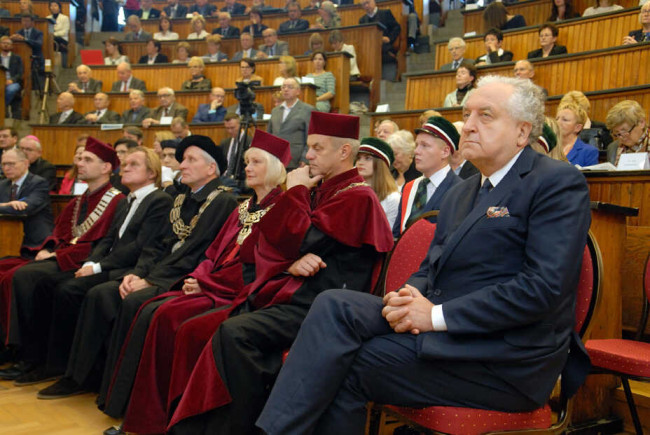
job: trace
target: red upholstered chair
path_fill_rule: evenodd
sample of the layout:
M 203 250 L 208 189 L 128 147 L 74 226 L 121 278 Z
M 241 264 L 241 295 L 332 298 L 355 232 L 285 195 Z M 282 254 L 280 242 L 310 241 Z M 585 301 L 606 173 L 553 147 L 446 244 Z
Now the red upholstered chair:
M 468 435 L 507 432 L 528 432 L 532 430 L 541 433 L 562 433 L 568 425 L 572 402 L 560 391 L 556 423 L 552 422 L 552 410 L 549 404 L 532 412 L 512 413 L 456 407 L 435 406 L 419 409 L 389 405 L 374 405 L 381 410 L 379 423 L 370 425 L 371 429 L 380 430 L 387 416 L 393 417 L 420 431 L 427 433 L 440 433 Z M 576 300 L 576 322 L 575 329 L 582 338 L 587 331 L 598 301 L 601 279 L 602 264 L 598 247 L 590 232 L 583 256 L 582 265 Z
M 637 380 L 650 381 L 650 343 L 640 341 L 645 330 L 650 309 L 650 252 L 645 267 L 643 285 L 644 304 L 640 323 L 634 340 L 616 339 L 600 339 L 587 341 L 586 346 L 595 372 L 602 374 L 615 374 L 621 378 L 626 398 L 637 434 L 642 434 L 643 432 L 629 384 L 629 379 Z

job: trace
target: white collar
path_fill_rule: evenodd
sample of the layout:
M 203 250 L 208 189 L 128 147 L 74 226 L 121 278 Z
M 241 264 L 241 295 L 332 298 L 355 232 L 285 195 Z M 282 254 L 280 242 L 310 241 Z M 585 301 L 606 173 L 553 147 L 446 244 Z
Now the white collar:
M 136 201 L 140 201 L 146 197 L 147 195 L 156 190 L 157 190 L 157 188 L 154 183 L 152 183 L 140 188 L 135 191 L 130 193 L 131 197 L 135 197 Z
M 500 169 L 496 171 L 491 175 L 487 177 L 481 174 L 481 187 L 488 177 L 493 187 L 496 187 L 507 174 L 522 153 L 523 149 L 522 149 L 504 166 Z
M 437 171 L 432 175 L 429 178 L 430 181 L 435 188 L 436 188 L 440 185 L 447 175 L 451 167 L 447 164 L 442 168 Z
M 29 170 L 27 170 L 24 175 L 14 182 L 11 183 L 14 184 L 18 186 L 18 191 L 26 179 L 26 178 L 29 173 Z
M 290 108 L 287 104 L 285 100 L 281 105 L 285 110 L 290 110 L 294 108 L 297 103 L 298 103 L 299 99 L 296 99 L 296 100 L 292 106 Z

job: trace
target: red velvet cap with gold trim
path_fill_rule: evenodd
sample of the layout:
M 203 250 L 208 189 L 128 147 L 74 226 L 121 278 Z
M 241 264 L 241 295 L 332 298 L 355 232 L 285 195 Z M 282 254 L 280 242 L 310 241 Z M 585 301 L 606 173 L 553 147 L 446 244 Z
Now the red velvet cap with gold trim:
M 93 137 L 88 137 L 86 143 L 85 147 L 85 151 L 91 152 L 97 156 L 105 162 L 111 163 L 113 170 L 120 166 L 119 160 L 115 151 L 112 146 L 106 143 L 102 142 L 97 139 Z
M 268 152 L 280 160 L 286 168 L 291 160 L 290 144 L 287 140 L 283 139 L 259 129 L 256 129 L 254 136 L 250 145 L 250 147 L 255 147 Z
M 312 111 L 308 134 L 317 134 L 344 138 L 359 139 L 359 117 L 356 116 Z

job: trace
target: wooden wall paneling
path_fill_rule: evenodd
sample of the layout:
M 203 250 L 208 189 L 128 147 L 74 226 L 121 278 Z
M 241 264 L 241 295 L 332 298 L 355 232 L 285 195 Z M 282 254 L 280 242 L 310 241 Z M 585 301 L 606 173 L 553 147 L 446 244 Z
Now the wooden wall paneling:
M 38 17 L 43 18 L 51 14 L 49 10 L 49 1 L 45 1 L 33 0 L 32 3 L 34 12 Z M 19 1 L 15 0 L 6 0 L 2 2 L 2 7 L 8 10 L 12 15 L 20 13 L 19 5 Z M 61 12 L 65 15 L 70 16 L 70 2 L 62 2 L 61 4 L 62 8 Z M 73 23 L 71 23 L 72 28 Z
M 9 256 L 19 256 L 23 237 L 23 223 L 22 219 L 14 216 L 4 215 L 0 215 L 0 239 L 3 243 L 0 243 L 0 257 Z
M 200 104 L 208 103 L 210 91 L 202 91 L 200 92 L 175 92 L 177 102 L 188 108 L 189 112 L 188 117 L 188 123 L 196 113 Z M 278 87 L 264 87 L 255 89 L 256 97 L 255 101 L 263 105 L 265 109 L 265 113 L 270 113 L 273 107 L 272 100 L 272 94 L 281 89 Z M 109 108 L 121 114 L 121 113 L 129 108 L 128 93 L 109 93 L 110 100 L 110 104 Z M 93 102 L 94 94 L 75 94 L 75 110 L 83 114 L 93 110 L 95 110 Z M 314 106 L 316 101 L 315 89 L 314 85 L 302 85 L 302 91 L 301 100 Z M 146 106 L 153 109 L 159 105 L 159 101 L 157 96 L 157 92 L 148 92 L 145 94 Z M 227 89 L 224 104 L 225 108 L 237 102 L 234 96 L 234 89 Z
M 187 76 L 187 65 L 177 64 L 161 64 L 157 65 L 133 65 L 133 75 L 145 81 L 148 90 L 156 90 L 164 86 L 169 86 L 178 89 Z M 331 107 L 342 113 L 349 113 L 349 53 L 334 53 L 328 57 L 328 70 L 332 72 L 336 78 L 336 94 Z M 206 77 L 211 79 L 213 85 L 231 89 L 240 74 L 239 62 L 220 62 L 207 64 L 204 72 Z M 265 83 L 272 83 L 277 74 L 278 68 L 278 59 L 273 59 L 256 61 L 256 73 L 262 77 Z M 93 77 L 103 81 L 103 89 L 106 91 L 111 89 L 112 84 L 117 78 L 114 66 L 93 66 Z M 299 76 L 304 76 L 312 70 L 312 63 L 308 56 L 301 56 L 296 58 Z
M 639 27 L 638 18 L 639 8 L 636 7 L 622 11 L 586 18 L 576 19 L 558 23 L 559 34 L 558 44 L 566 46 L 569 53 L 577 53 L 585 51 L 601 49 L 621 45 L 623 39 L 630 31 Z M 528 52 L 539 48 L 538 27 L 528 27 L 504 32 L 504 47 L 515 54 L 515 60 L 526 58 Z M 485 53 L 483 34 L 465 39 L 467 46 L 465 57 L 473 59 Z M 439 41 L 435 43 L 436 49 L 435 68 L 438 69 L 444 64 L 451 62 L 451 58 L 447 48 L 447 41 Z

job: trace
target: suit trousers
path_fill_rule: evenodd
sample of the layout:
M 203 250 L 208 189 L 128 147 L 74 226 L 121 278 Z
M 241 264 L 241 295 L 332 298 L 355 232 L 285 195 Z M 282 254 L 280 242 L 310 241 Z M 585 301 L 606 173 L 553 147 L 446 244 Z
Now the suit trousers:
M 413 407 L 440 406 L 456 406 L 509 411 L 527 411 L 538 407 L 506 382 L 495 377 L 483 363 L 474 361 L 426 360 L 418 358 L 418 335 L 394 333 L 381 314 L 382 299 L 376 296 L 347 290 L 329 290 L 317 297 L 303 324 L 257 424 L 268 434 L 362 434 L 365 426 L 367 402 Z

